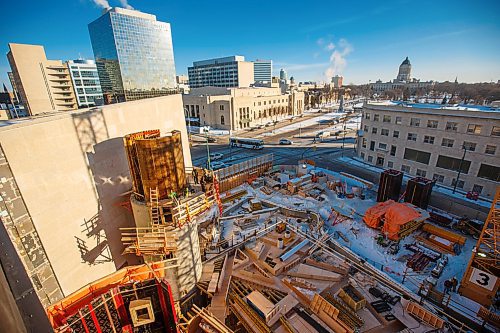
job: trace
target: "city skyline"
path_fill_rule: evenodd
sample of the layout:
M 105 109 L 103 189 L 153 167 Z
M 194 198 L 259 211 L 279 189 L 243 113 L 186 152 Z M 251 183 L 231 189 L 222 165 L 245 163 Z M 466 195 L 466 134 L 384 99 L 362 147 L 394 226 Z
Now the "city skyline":
M 162 4 L 151 1 L 112 1 L 107 4 L 121 7 L 132 6 L 143 12 L 156 15 L 160 21 L 171 22 L 176 74 L 185 74 L 193 61 L 239 54 L 244 55 L 247 60 L 268 59 L 273 61 L 273 75 L 278 76 L 282 67 L 298 81 L 328 81 L 329 77 L 338 74 L 345 76 L 345 83 L 363 84 L 380 79 L 384 82 L 395 78 L 398 64 L 407 56 L 412 60 L 414 77 L 424 80 L 451 81 L 458 77 L 459 82 L 497 82 L 500 78 L 500 64 L 496 57 L 500 49 L 500 25 L 496 14 L 500 5 L 492 1 L 482 1 L 480 5 L 464 2 L 423 3 L 416 6 L 407 1 L 401 0 L 373 7 L 363 5 L 351 7 L 344 4 L 319 3 L 314 6 L 295 5 L 285 6 L 281 3 L 267 3 L 268 19 L 277 24 L 267 25 L 259 7 L 243 4 L 236 10 L 223 1 L 220 6 L 189 2 Z M 1 43 L 6 55 L 9 42 L 43 45 L 49 59 L 71 60 L 80 57 L 94 59 L 87 25 L 102 14 L 98 4 L 106 1 L 80 0 L 49 8 L 36 1 L 17 3 L 9 2 L 6 6 L 10 21 L 3 21 Z M 7 73 L 10 69 L 5 56 L 0 58 L 0 82 L 10 87 Z M 72 17 L 63 30 L 55 20 L 47 21 L 47 17 Z M 329 10 L 317 11 L 318 6 Z M 37 29 L 42 24 L 45 29 Z

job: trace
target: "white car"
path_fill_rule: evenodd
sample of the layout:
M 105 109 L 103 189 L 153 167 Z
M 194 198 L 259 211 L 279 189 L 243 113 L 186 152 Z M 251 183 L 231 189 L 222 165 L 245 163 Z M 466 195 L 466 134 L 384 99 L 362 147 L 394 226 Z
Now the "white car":
M 294 143 L 290 140 L 285 138 L 283 138 L 279 140 L 279 144 L 282 145 L 291 145 Z
M 211 153 L 210 155 L 210 159 L 214 161 L 217 160 L 221 159 L 225 156 L 221 153 Z
M 211 163 L 211 169 L 214 170 L 218 170 L 224 168 L 229 167 L 229 165 L 223 162 L 216 162 L 218 161 Z

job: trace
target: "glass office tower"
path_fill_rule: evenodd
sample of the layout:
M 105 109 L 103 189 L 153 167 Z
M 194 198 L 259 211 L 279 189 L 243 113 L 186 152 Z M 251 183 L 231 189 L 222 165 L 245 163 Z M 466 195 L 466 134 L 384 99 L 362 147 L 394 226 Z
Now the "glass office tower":
M 106 9 L 103 15 L 89 24 L 89 31 L 104 98 L 106 103 L 120 102 L 160 96 L 176 93 L 175 69 L 170 24 L 156 20 L 156 16 L 133 10 L 114 8 Z

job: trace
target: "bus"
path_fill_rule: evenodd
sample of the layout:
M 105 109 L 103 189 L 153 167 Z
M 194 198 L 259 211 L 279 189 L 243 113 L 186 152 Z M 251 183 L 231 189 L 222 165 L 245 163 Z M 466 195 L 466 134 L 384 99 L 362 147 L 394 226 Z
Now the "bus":
M 229 143 L 231 147 L 237 147 L 253 149 L 263 149 L 264 141 L 259 139 L 245 138 L 241 138 L 231 137 Z

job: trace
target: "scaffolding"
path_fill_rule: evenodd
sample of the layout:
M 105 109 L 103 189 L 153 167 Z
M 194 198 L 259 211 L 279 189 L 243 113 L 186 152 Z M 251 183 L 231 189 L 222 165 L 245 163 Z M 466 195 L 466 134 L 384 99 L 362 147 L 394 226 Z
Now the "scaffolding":
M 154 227 L 120 228 L 122 235 L 121 240 L 125 247 L 125 248 L 122 254 L 134 254 L 138 256 L 142 256 L 146 255 L 157 256 L 174 255 L 177 249 L 177 237 L 175 231 L 167 230 L 167 227 L 153 226 Z
M 500 185 L 496 191 L 490 211 L 486 220 L 472 256 L 461 282 L 459 289 L 459 293 L 487 307 L 492 304 L 499 288 L 500 282 L 499 276 L 500 270 Z

